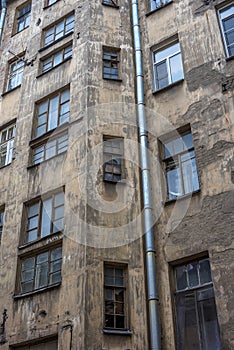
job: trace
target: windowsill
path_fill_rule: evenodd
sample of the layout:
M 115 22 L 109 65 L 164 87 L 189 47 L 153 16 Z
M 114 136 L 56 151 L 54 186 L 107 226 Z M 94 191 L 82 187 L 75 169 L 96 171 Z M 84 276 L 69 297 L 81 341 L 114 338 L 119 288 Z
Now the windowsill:
M 61 0 L 58 0 L 52 4 L 48 5 L 43 7 L 43 11 L 44 10 L 48 8 L 50 8 L 58 2 Z
M 226 58 L 226 62 L 230 61 L 234 59 L 234 55 L 227 57 Z
M 37 244 L 45 241 L 49 239 L 53 241 L 46 244 L 48 245 L 45 246 L 52 244 L 56 242 L 56 244 L 61 241 L 62 241 L 63 237 L 63 232 L 61 231 L 59 232 L 53 233 L 46 236 L 30 242 L 25 243 L 19 246 L 18 249 L 21 250 L 28 247 L 33 246 Z M 38 249 L 36 246 L 35 250 Z
M 184 82 L 184 79 L 184 78 L 177 81 L 162 88 L 157 90 L 154 90 L 153 93 L 152 91 L 153 95 L 155 95 L 162 92 L 167 90 L 175 86 L 179 85 Z
M 165 206 L 172 204 L 170 203 L 175 203 L 175 202 L 188 199 L 188 198 L 198 194 L 201 192 L 201 189 L 199 189 L 195 191 L 181 196 L 174 199 L 166 200 L 164 203 Z
M 25 27 L 20 31 L 16 32 L 11 35 L 11 37 L 13 37 L 18 34 L 22 32 L 26 29 L 29 28 L 29 25 Z
M 103 329 L 103 333 L 105 334 L 112 335 L 117 335 L 130 336 L 132 335 L 132 331 L 130 330 L 124 330 L 108 329 Z
M 0 166 L 0 170 L 8 167 L 12 164 L 12 162 L 10 163 L 5 165 L 1 167 Z M 13 161 L 13 160 L 12 159 L 12 161 Z
M 153 10 L 148 11 L 146 14 L 147 17 L 156 12 L 160 10 L 173 3 L 173 1 L 171 1 Z
M 60 38 L 47 45 L 43 47 L 38 50 L 39 53 L 44 51 L 51 47 L 57 43 L 70 36 L 73 35 L 74 31 L 71 31 Z
M 29 292 L 20 294 L 13 295 L 13 297 L 15 300 L 25 297 L 31 296 L 44 292 L 49 291 L 55 288 L 58 288 L 61 284 L 61 282 L 48 286 Z
M 64 151 L 60 153 L 55 155 L 55 156 L 52 157 L 44 160 L 39 163 L 29 165 L 27 168 L 27 170 L 29 170 L 37 167 L 43 164 L 45 164 L 53 159 L 54 159 L 60 156 L 65 154 L 66 153 L 68 152 L 66 151 Z
M 32 139 L 29 143 L 30 146 L 35 145 L 41 141 L 45 140 L 50 137 L 50 135 L 54 133 L 54 135 L 60 134 L 63 131 L 67 129 L 68 129 L 69 123 L 70 122 L 67 122 L 49 131 L 44 134 Z
M 109 7 L 116 8 L 114 9 L 119 9 L 119 5 L 110 4 L 102 2 L 102 5 Z
M 114 82 L 122 82 L 122 79 L 115 79 L 103 77 L 103 80 Z
M 72 59 L 72 56 L 69 57 L 57 65 L 53 67 L 49 70 L 45 72 L 43 72 L 36 76 L 36 78 L 39 78 L 52 71 L 66 62 Z
M 16 90 L 17 89 L 21 87 L 21 84 L 9 90 L 2 93 L 1 96 L 3 97 L 11 92 Z

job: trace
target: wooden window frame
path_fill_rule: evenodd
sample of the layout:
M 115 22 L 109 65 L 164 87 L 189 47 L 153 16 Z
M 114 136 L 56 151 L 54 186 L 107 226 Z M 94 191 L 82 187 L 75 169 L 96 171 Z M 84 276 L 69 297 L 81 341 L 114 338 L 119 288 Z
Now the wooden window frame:
M 43 74 L 44 74 L 50 71 L 54 68 L 62 64 L 68 60 L 72 58 L 72 50 L 73 52 L 72 42 L 71 42 L 65 46 L 61 48 L 60 48 L 52 53 L 51 53 L 45 57 L 41 58 L 40 63 L 40 75 Z M 55 64 L 55 58 L 57 54 L 61 54 L 62 55 L 62 59 L 60 63 Z M 45 63 L 47 60 L 51 59 L 51 67 L 48 69 L 44 69 Z M 65 55 L 67 54 L 65 50 L 70 49 L 70 56 L 69 54 L 66 58 Z
M 63 217 L 59 218 L 59 219 L 64 221 L 64 214 L 65 198 L 63 200 L 63 204 L 55 207 L 55 196 L 63 193 L 64 197 L 65 197 L 65 193 L 64 189 L 60 189 L 48 195 L 41 197 L 40 197 L 35 200 L 30 202 L 25 205 L 25 218 L 24 216 L 25 222 L 23 236 L 23 243 L 26 244 L 30 244 L 37 241 L 58 233 L 63 232 L 64 226 L 64 222 L 63 225 L 63 229 L 54 232 L 54 228 L 55 210 L 60 207 L 63 207 Z M 42 217 L 43 203 L 47 200 L 48 200 L 50 199 L 52 200 L 51 204 L 51 208 L 50 227 L 50 231 L 46 235 L 41 232 L 42 227 L 42 221 L 43 215 Z M 30 208 L 37 204 L 38 205 L 38 209 L 35 215 L 33 215 L 29 216 L 29 212 Z M 29 219 L 33 220 L 34 217 L 36 222 L 37 219 L 37 226 L 36 226 L 31 229 L 29 229 Z M 29 240 L 29 233 L 32 231 L 36 231 L 36 239 Z
M 6 88 L 5 92 L 8 92 L 17 88 L 21 86 L 23 77 L 24 67 L 25 67 L 24 56 L 20 57 L 16 60 L 10 61 L 8 65 L 8 70 L 7 77 Z M 11 86 L 12 81 L 16 76 L 16 81 L 14 84 L 14 86 Z M 14 70 L 15 65 L 17 68 L 15 69 Z
M 43 30 L 43 43 L 42 47 L 44 48 L 48 47 L 61 40 L 66 36 L 74 32 L 75 18 L 75 13 L 73 12 L 65 16 L 61 19 L 56 22 L 52 25 L 48 27 Z M 61 24 L 63 25 L 62 35 L 56 39 L 56 29 L 58 25 L 62 25 Z M 68 24 L 73 23 L 73 25 L 71 29 L 70 30 L 66 30 L 67 23 L 65 22 L 70 18 L 74 19 Z M 54 38 L 47 43 L 46 42 L 47 35 L 48 35 L 48 38 L 51 35 Z M 49 36 L 48 34 L 52 29 L 52 33 Z
M 119 48 L 107 47 L 103 47 L 103 79 L 107 80 L 116 81 L 121 81 L 120 76 L 120 57 L 121 49 Z M 118 74 L 111 73 L 113 69 L 117 69 L 117 72 Z M 105 70 L 106 69 L 110 70 L 110 73 L 106 73 Z M 108 58 L 106 57 L 107 55 L 111 57 Z
M 181 298 L 194 297 L 195 302 L 196 314 L 196 319 L 192 322 L 196 321 L 198 326 L 197 329 L 198 337 L 196 337 L 199 344 L 199 348 L 202 350 L 203 349 L 204 339 L 202 341 L 202 326 L 204 326 L 204 321 L 198 311 L 199 304 L 202 300 L 206 300 L 213 301 L 213 307 L 212 311 L 216 314 L 216 337 L 217 335 L 216 342 L 217 348 L 214 350 L 221 350 L 221 346 L 219 332 L 219 328 L 216 309 L 212 278 L 211 273 L 210 263 L 208 257 L 201 256 L 200 258 L 196 258 L 181 264 L 173 266 L 174 274 L 173 283 L 175 292 L 174 293 L 174 313 L 175 317 L 176 337 L 176 348 L 179 350 L 184 349 L 184 345 L 181 333 L 183 331 L 181 322 L 180 318 L 178 314 L 181 313 L 180 306 L 180 302 Z M 205 261 L 209 261 L 209 278 L 207 278 L 207 281 L 201 281 L 200 264 Z M 178 289 L 177 270 L 182 268 L 184 270 L 185 268 L 186 280 L 186 286 Z M 198 283 L 194 285 L 190 285 L 189 274 L 189 270 L 191 270 L 196 266 L 197 273 Z M 199 293 L 201 296 L 205 294 L 205 299 L 199 299 L 198 297 Z M 190 315 L 190 322 L 192 321 Z
M 104 328 L 103 326 L 104 331 L 120 331 L 127 332 L 129 329 L 128 302 L 127 294 L 128 284 L 128 274 L 127 270 L 128 266 L 126 264 L 109 262 L 104 262 L 104 314 Z M 110 302 L 110 300 L 106 298 L 106 292 L 107 290 L 115 292 L 116 290 L 121 291 L 122 289 L 123 293 L 123 302 L 118 301 L 114 296 L 114 300 L 113 298 L 114 310 L 116 305 L 116 304 L 121 303 L 123 304 L 123 314 L 119 314 L 114 311 L 113 313 L 107 313 L 106 304 L 108 302 Z M 118 270 L 122 270 L 123 285 L 117 285 L 116 282 L 116 275 L 113 277 L 115 281 L 115 283 L 113 284 L 107 284 L 106 281 L 106 270 L 108 269 L 113 269 L 114 271 Z M 106 325 L 106 316 L 108 315 L 114 318 L 114 326 L 110 326 L 110 327 Z M 117 317 L 119 317 L 119 316 L 124 318 L 124 326 L 122 327 L 117 327 L 116 325 L 117 321 Z
M 70 86 L 67 86 L 62 89 L 61 89 L 46 97 L 36 103 L 35 122 L 33 133 L 34 134 L 36 138 L 38 138 L 44 135 L 45 135 L 55 129 L 64 125 L 69 122 L 70 116 Z M 57 105 L 58 109 L 57 122 L 55 127 L 51 129 L 48 129 L 49 125 L 49 121 L 50 101 L 57 96 L 58 96 L 59 100 Z M 62 113 L 61 115 L 61 106 L 67 103 L 69 103 L 69 111 L 64 114 L 68 114 L 67 120 L 61 124 L 60 120 L 63 115 Z M 65 100 L 62 104 L 61 101 L 61 96 L 65 91 L 69 91 L 69 99 Z M 45 103 L 46 102 L 47 102 L 47 106 L 46 111 L 39 115 L 39 109 L 41 105 Z M 42 116 L 42 115 L 46 115 L 46 120 L 43 124 L 39 125 L 38 124 L 38 118 Z M 46 131 L 38 134 L 38 128 L 43 126 L 44 124 L 46 129 Z
M 173 201 L 177 199 L 196 192 L 200 190 L 200 186 L 199 182 L 197 165 L 194 145 L 191 128 L 187 126 L 175 132 L 164 135 L 159 138 L 159 144 L 160 156 L 162 164 L 163 169 L 165 174 L 166 187 L 167 189 L 166 194 L 167 202 Z M 179 179 L 181 193 L 176 194 L 176 193 L 173 194 L 170 190 L 168 177 L 169 171 L 173 170 L 178 169 L 178 173 L 173 176 L 178 176 L 178 181 Z M 183 166 L 187 161 L 191 162 L 190 163 L 190 168 L 192 165 L 192 170 L 194 170 L 194 173 L 192 171 L 192 176 L 196 172 L 196 179 L 192 178 L 190 181 L 194 188 L 191 190 L 186 190 L 185 186 L 186 174 L 183 173 Z M 180 151 L 172 154 L 166 146 L 175 141 L 179 141 L 184 149 Z M 187 147 L 184 138 L 188 135 L 190 135 L 190 139 L 187 143 L 191 142 L 191 147 Z M 190 154 L 194 155 L 182 161 L 182 157 L 185 157 Z M 165 154 L 167 151 L 168 155 Z
M 16 34 L 21 32 L 25 29 L 29 27 L 31 18 L 31 10 L 32 2 L 30 1 L 28 1 L 24 3 L 17 8 L 16 9 L 16 13 L 14 25 L 14 33 Z M 23 28 L 19 30 L 19 23 L 20 19 L 23 19 Z M 21 11 L 27 8 L 29 6 L 30 4 L 30 6 L 29 10 L 21 15 L 20 16 L 20 11 Z M 27 19 L 29 15 L 29 22 L 27 25 Z
M 63 131 L 55 134 L 50 137 L 46 137 L 46 138 L 39 142 L 33 143 L 31 146 L 31 160 L 30 165 L 38 165 L 45 161 L 49 160 L 66 152 L 67 152 L 68 144 L 68 131 L 66 128 L 66 132 Z M 47 156 L 47 155 L 46 151 L 48 151 L 47 145 L 55 140 L 55 154 L 51 156 Z M 64 139 L 61 143 L 62 143 L 66 144 L 62 147 L 59 147 L 60 143 L 60 141 L 63 137 Z M 38 156 L 41 152 L 41 157 L 35 158 L 36 153 Z M 40 153 L 39 151 L 40 147 L 42 149 Z M 62 151 L 60 150 L 63 149 Z
M 122 137 L 107 136 L 103 136 L 103 178 L 104 182 L 115 183 L 116 183 L 124 179 L 124 171 L 123 173 L 124 165 L 124 138 Z M 119 153 L 110 152 L 105 149 L 107 146 L 108 141 L 109 142 L 119 142 L 120 144 Z M 113 162 L 117 159 L 119 159 L 120 164 L 113 164 Z M 120 172 L 114 172 L 114 168 L 118 168 Z M 112 166 L 112 171 L 111 171 L 106 168 L 111 168 Z M 107 178 L 107 174 L 108 174 L 112 177 Z M 119 177 L 118 179 L 116 178 Z
M 57 245 L 59 244 L 51 246 L 50 248 L 47 247 L 42 250 L 34 250 L 25 256 L 20 256 L 20 269 L 19 290 L 19 294 L 30 294 L 38 291 L 47 289 L 61 284 L 62 279 L 61 275 L 62 269 L 62 244 Z M 47 264 L 47 271 L 46 275 L 47 279 L 47 283 L 41 286 L 37 287 L 36 284 L 37 272 L 41 273 L 39 266 L 42 264 L 37 261 L 38 257 L 48 252 L 48 260 L 43 262 Z M 30 259 L 34 259 L 33 268 L 23 270 L 23 263 Z M 50 279 L 51 275 L 56 273 L 60 273 L 60 280 L 54 283 L 50 283 Z M 33 275 L 31 279 L 23 279 L 23 273 L 29 270 L 33 270 Z M 57 249 L 61 250 L 61 255 L 59 258 L 52 260 L 51 256 L 53 252 L 57 250 Z M 34 283 L 31 290 L 23 290 L 22 285 L 24 283 L 30 282 Z M 52 271 L 52 262 L 58 262 L 61 264 L 59 270 Z

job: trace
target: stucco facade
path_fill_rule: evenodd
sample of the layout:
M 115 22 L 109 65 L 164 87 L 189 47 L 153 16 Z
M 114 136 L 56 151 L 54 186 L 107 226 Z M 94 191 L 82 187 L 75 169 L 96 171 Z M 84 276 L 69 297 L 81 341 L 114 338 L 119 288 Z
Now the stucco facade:
M 34 349 L 36 345 L 51 349 L 46 342 L 55 342 L 58 350 L 150 350 L 147 301 L 147 279 L 145 265 L 145 246 L 142 205 L 142 181 L 138 139 L 134 42 L 132 26 L 132 1 L 102 1 L 60 0 L 53 2 L 31 1 L 30 24 L 26 24 L 27 14 L 23 13 L 25 28 L 18 27 L 20 12 L 30 1 L 6 1 L 7 8 L 0 49 L 0 132 L 15 124 L 14 146 L 11 160 L 0 168 L 0 212 L 4 213 L 0 251 L 0 349 Z M 163 350 L 183 350 L 178 346 L 175 272 L 177 267 L 209 258 L 212 278 L 212 288 L 216 305 L 221 345 L 216 349 L 231 350 L 234 346 L 233 284 L 234 170 L 233 149 L 234 135 L 234 58 L 225 51 L 219 12 L 224 6 L 231 6 L 232 1 L 169 1 L 155 10 L 146 0 L 138 3 L 141 34 L 146 117 L 151 175 L 151 190 L 153 209 L 161 339 Z M 184 183 L 183 194 L 171 195 L 165 168 L 168 163 L 163 154 L 166 135 L 172 140 L 191 131 L 193 143 L 191 148 L 195 155 L 196 166 L 193 170 L 193 179 L 197 175 L 197 187 L 187 191 Z M 23 288 L 23 263 L 31 258 L 62 247 L 61 279 L 55 283 L 46 283 L 42 286 L 34 273 L 34 286 L 30 291 Z M 124 278 L 121 293 L 123 308 L 124 326 L 116 326 L 119 313 L 114 311 L 115 326 L 109 326 L 105 318 L 107 301 L 106 268 L 123 270 Z M 175 43 L 179 42 L 183 76 L 160 87 L 157 52 L 161 53 Z M 62 229 L 43 234 L 43 210 L 45 201 L 64 191 L 64 219 Z M 104 158 L 105 142 L 116 139 L 123 147 L 121 155 L 121 181 L 103 181 L 105 169 Z M 69 120 L 50 127 L 52 100 L 59 99 L 59 116 L 67 104 L 63 92 L 69 91 Z M 30 211 L 35 203 L 42 203 L 38 218 L 37 239 L 29 239 L 30 225 Z M 11 79 L 9 70 L 15 62 L 23 62 L 23 75 L 19 84 Z M 56 154 L 52 157 L 46 155 L 46 145 L 56 142 Z M 46 121 L 39 124 L 40 110 L 48 100 Z M 66 151 L 59 153 L 59 138 L 68 135 Z M 105 76 L 106 61 L 112 64 L 114 77 Z M 44 146 L 44 157 L 37 164 L 35 151 Z M 46 45 L 47 35 L 53 26 L 54 39 Z M 64 21 L 63 34 L 56 37 L 60 21 Z M 68 30 L 67 17 L 73 17 L 73 30 Z M 54 57 L 62 51 L 62 61 L 57 65 Z M 198 347 L 191 345 L 190 349 L 211 349 L 210 345 Z M 45 70 L 45 62 L 52 57 L 50 69 Z M 46 132 L 39 134 L 39 125 L 47 126 Z M 65 50 L 71 47 L 72 55 L 65 57 Z M 51 269 L 47 274 L 48 282 L 53 274 Z M 53 216 L 58 207 L 53 203 Z M 179 176 L 185 180 L 184 169 Z M 116 292 L 120 286 L 110 286 Z M 105 58 L 110 51 L 113 58 Z

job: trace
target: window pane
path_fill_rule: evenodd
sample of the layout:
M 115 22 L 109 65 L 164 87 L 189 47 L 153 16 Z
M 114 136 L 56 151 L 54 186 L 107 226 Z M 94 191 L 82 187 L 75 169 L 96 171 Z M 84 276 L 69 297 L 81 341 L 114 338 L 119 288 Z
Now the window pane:
M 199 283 L 198 274 L 197 263 L 190 263 L 189 265 L 188 263 L 187 269 L 188 273 L 189 287 L 194 287 L 198 285 Z
M 35 230 L 28 231 L 27 242 L 31 242 L 37 239 L 37 229 L 33 229 Z
M 173 199 L 177 197 L 182 195 L 182 190 L 181 183 L 180 172 L 179 168 L 175 166 L 174 168 L 168 171 L 167 170 L 167 175 L 168 193 L 168 197 L 169 199 Z
M 56 96 L 50 100 L 49 110 L 48 125 L 48 130 L 51 130 L 57 127 L 58 123 L 58 106 L 59 98 L 60 97 Z
M 105 318 L 105 327 L 110 328 L 114 328 L 114 316 L 112 315 L 107 315 L 106 313 Z
M 37 265 L 36 270 L 35 283 L 35 287 L 36 289 L 39 288 L 46 286 L 47 286 L 48 282 L 48 262 Z
M 51 251 L 51 261 L 53 261 L 61 258 L 62 256 L 62 248 L 60 247 L 58 248 L 57 248 Z
M 155 66 L 156 72 L 156 83 L 157 89 L 160 89 L 168 85 L 169 84 L 168 75 L 167 69 L 166 62 L 162 62 L 164 63 L 157 64 L 156 68 Z
M 177 81 L 183 79 L 184 75 L 183 74 L 183 69 L 181 55 L 180 53 L 170 58 L 170 65 L 171 81 L 172 83 Z
M 46 146 L 46 150 L 45 159 L 48 159 L 54 157 L 56 154 L 56 140 L 51 140 L 53 141 L 47 142 Z
M 44 237 L 50 234 L 51 221 L 52 211 L 52 200 L 51 198 L 47 200 L 46 199 L 43 203 L 42 210 L 41 231 L 41 237 Z
M 211 272 L 210 267 L 210 263 L 208 259 L 204 259 L 206 260 L 201 260 L 199 263 L 199 269 L 200 279 L 200 283 L 203 284 L 207 283 L 212 282 Z
M 35 203 L 37 204 L 32 205 L 29 207 L 28 216 L 31 217 L 37 215 L 39 211 L 39 203 Z
M 119 329 L 124 328 L 125 328 L 125 317 L 123 316 L 116 316 L 116 328 L 121 328 Z
M 173 45 L 162 50 L 155 53 L 155 58 L 157 62 L 158 62 L 166 58 L 167 57 L 169 57 L 175 54 L 176 52 L 180 51 L 180 47 L 179 43 L 177 43 Z
M 184 185 L 184 189 L 185 193 L 190 193 L 199 189 L 199 185 L 198 178 L 196 163 L 194 151 L 191 151 L 181 157 L 182 164 L 182 168 Z
M 200 324 L 202 344 L 202 349 L 211 350 L 221 350 L 221 346 L 219 333 L 219 329 L 217 320 L 216 307 L 214 298 L 208 298 L 208 299 L 198 302 L 198 309 Z M 198 292 L 198 294 L 200 293 L 204 293 L 202 292 Z
M 61 51 L 59 52 L 58 53 L 54 55 L 54 66 L 55 66 L 61 63 L 63 59 L 63 55 Z
M 54 273 L 50 275 L 50 279 L 49 283 L 52 284 L 58 283 L 61 282 L 61 271 Z
M 176 296 L 176 302 L 177 324 L 177 350 L 186 350 L 191 349 L 198 350 L 200 349 L 199 340 L 199 328 L 196 311 L 195 296 L 192 292 L 191 294 L 179 295 Z
M 176 284 L 177 290 L 182 290 L 186 289 L 188 284 L 187 281 L 186 268 L 185 266 L 181 266 L 176 268 Z

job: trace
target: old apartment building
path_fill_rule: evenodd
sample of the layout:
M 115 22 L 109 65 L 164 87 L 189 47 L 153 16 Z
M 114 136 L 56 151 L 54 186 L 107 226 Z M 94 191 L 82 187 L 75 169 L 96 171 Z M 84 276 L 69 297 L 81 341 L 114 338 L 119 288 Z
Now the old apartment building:
M 0 302 L 0 350 L 230 350 L 234 348 L 234 276 L 233 272 L 234 200 L 234 1 L 170 0 L 2 0 L 0 23 Z

